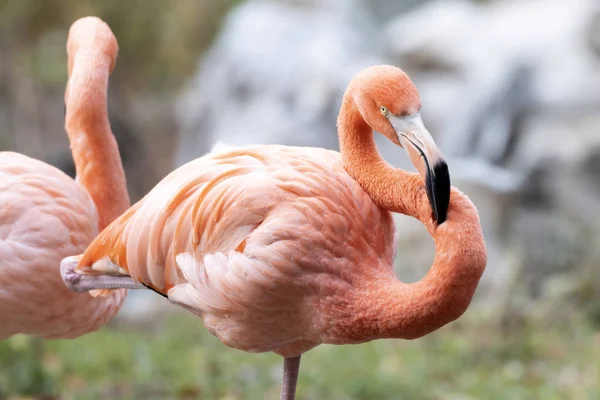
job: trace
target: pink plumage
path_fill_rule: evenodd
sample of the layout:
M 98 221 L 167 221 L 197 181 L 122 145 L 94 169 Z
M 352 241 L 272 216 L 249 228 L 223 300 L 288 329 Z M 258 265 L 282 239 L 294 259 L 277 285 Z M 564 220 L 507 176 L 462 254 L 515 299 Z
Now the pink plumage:
M 64 287 L 59 270 L 61 260 L 66 256 L 83 251 L 102 228 L 130 205 L 118 149 L 106 117 L 106 93 L 108 78 L 117 56 L 118 45 L 109 27 L 97 18 L 83 18 L 74 23 L 70 31 L 67 45 L 69 56 L 69 83 L 66 94 L 66 128 L 70 138 L 78 176 L 77 182 L 56 168 L 21 154 L 4 151 L 0 155 L 0 341 L 19 332 L 47 338 L 72 338 L 98 329 L 118 311 L 126 295 L 123 289 L 116 290 L 104 297 L 93 297 L 86 293 L 75 293 Z M 107 197 L 103 192 L 111 192 Z

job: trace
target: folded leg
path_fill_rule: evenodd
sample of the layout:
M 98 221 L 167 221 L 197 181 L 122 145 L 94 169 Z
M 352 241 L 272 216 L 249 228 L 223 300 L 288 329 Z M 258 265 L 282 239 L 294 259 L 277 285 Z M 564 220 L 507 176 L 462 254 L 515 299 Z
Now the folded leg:
M 66 286 L 71 290 L 77 292 L 84 292 L 93 290 L 126 288 L 124 289 L 143 289 L 147 288 L 143 284 L 134 282 L 130 276 L 124 275 L 85 275 L 75 271 L 79 258 L 78 256 L 73 256 L 62 259 L 60 268 L 61 276 Z

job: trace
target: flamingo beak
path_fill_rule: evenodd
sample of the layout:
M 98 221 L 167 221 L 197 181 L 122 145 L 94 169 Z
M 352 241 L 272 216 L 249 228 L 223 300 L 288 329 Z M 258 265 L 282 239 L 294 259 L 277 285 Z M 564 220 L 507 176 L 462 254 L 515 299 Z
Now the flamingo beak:
M 450 178 L 447 164 L 431 135 L 425 127 L 419 113 L 406 117 L 399 117 L 392 115 L 388 116 L 402 146 L 408 153 L 411 160 L 423 178 L 425 183 L 426 191 L 434 216 L 438 224 L 442 224 L 446 219 L 450 196 Z

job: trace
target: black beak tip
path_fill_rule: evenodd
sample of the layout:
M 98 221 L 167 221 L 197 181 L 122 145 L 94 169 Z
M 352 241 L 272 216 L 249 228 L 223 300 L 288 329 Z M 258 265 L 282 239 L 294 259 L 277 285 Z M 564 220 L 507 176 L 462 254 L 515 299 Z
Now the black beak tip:
M 451 184 L 448 167 L 445 161 L 442 160 L 433 165 L 431 170 L 427 172 L 426 181 L 426 190 L 429 201 L 433 211 L 434 216 L 438 224 L 445 222 L 449 205 Z

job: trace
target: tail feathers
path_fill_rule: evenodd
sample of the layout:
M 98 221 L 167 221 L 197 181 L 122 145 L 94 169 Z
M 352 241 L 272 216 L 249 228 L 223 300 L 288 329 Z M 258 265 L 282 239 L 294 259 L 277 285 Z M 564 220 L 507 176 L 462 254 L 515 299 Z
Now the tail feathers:
M 208 278 L 202 264 L 198 262 L 192 254 L 188 253 L 181 253 L 176 256 L 176 261 L 179 268 L 187 282 L 175 286 L 169 290 L 168 297 L 170 301 L 184 308 L 198 316 L 202 317 L 202 313 L 206 305 L 211 305 L 210 296 L 210 290 L 206 293 L 207 288 Z
M 204 304 L 203 300 L 196 289 L 190 283 L 186 283 L 182 284 L 179 284 L 175 286 L 168 291 L 168 298 L 171 302 L 180 306 L 198 316 L 202 317 L 203 304 Z
M 226 281 L 228 258 L 221 253 L 206 255 L 200 263 L 191 253 L 182 253 L 176 256 L 176 261 L 178 266 L 187 282 L 176 285 L 168 291 L 168 298 L 173 302 L 182 306 L 200 316 L 207 310 L 227 310 L 231 309 L 232 299 L 233 294 L 229 293 Z
M 201 266 L 191 253 L 181 253 L 176 256 L 176 261 L 178 266 L 184 277 L 189 282 L 176 285 L 168 291 L 168 297 L 170 301 L 180 306 L 198 316 L 202 317 L 201 309 L 203 304 L 201 297 L 196 289 L 201 283 L 199 277 L 201 273 Z
M 176 256 L 176 261 L 179 268 L 184 276 L 185 279 L 194 286 L 198 287 L 202 286 L 201 278 L 200 277 L 204 272 L 202 267 L 194 257 L 191 253 L 181 253 Z

